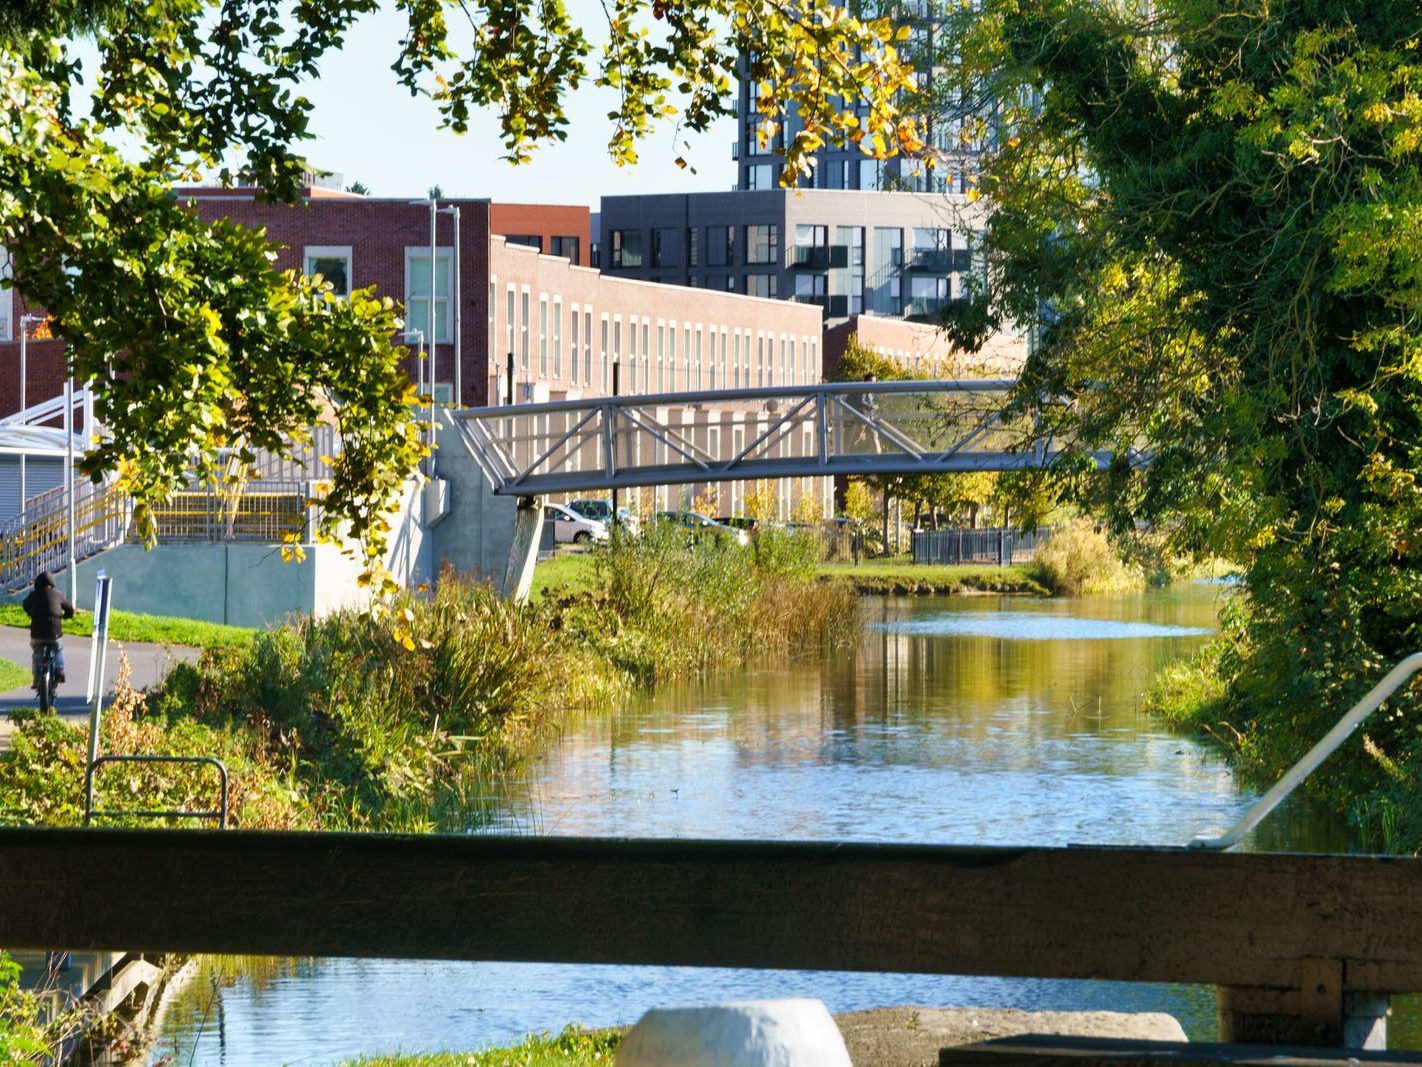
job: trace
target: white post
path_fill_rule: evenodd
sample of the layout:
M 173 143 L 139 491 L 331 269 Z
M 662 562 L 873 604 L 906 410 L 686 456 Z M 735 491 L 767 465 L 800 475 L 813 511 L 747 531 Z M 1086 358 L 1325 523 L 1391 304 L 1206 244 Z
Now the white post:
M 437 378 L 435 371 L 438 332 L 436 324 L 437 266 L 436 228 L 438 209 L 436 199 L 432 194 L 429 201 L 429 238 L 430 270 L 431 274 L 427 331 L 429 338 L 429 357 L 430 365 L 428 377 L 429 391 L 432 399 Z M 433 418 L 433 410 L 431 406 L 431 422 Z
M 72 377 L 65 377 L 65 413 L 63 422 L 66 442 L 65 477 L 67 508 L 67 521 L 69 596 L 71 603 L 77 601 L 77 574 L 75 544 L 74 452 L 73 444 L 74 430 L 74 393 Z
M 104 678 L 104 671 L 112 590 L 112 580 L 101 569 L 96 578 L 89 678 L 87 696 L 91 703 L 90 727 L 88 751 L 88 767 L 86 797 L 86 813 L 93 809 L 93 768 L 99 756 L 99 746 Z
M 42 317 L 23 313 L 19 319 L 20 333 L 20 410 L 22 414 L 27 408 L 27 345 L 29 326 L 32 322 L 42 321 Z M 26 452 L 21 450 L 19 458 L 19 475 L 20 491 L 19 510 L 23 514 L 27 501 Z
M 454 233 L 452 295 L 452 325 L 454 333 L 454 404 L 457 409 L 463 406 L 462 393 L 462 347 L 461 343 L 460 264 L 460 208 L 456 205 L 452 208 L 454 224 Z

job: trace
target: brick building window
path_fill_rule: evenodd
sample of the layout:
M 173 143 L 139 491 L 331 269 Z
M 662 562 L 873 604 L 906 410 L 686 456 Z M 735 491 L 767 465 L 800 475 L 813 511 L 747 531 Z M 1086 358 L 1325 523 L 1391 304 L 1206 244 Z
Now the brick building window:
M 575 236 L 552 236 L 550 247 L 551 254 L 565 258 L 575 265 L 580 263 L 580 239 Z
M 584 384 L 591 387 L 592 379 L 592 314 L 590 310 L 584 312 Z
M 639 353 L 637 323 L 634 321 L 629 323 L 628 335 L 629 343 L 629 349 L 628 372 L 626 386 L 626 391 L 633 393 L 638 392 L 638 381 L 637 370 Z
M 405 297 L 407 328 L 422 331 L 427 343 L 449 343 L 452 339 L 450 313 L 451 249 L 436 247 L 434 287 L 434 330 L 430 329 L 431 267 L 428 247 L 407 247 L 405 253 Z
M 580 307 L 576 304 L 571 305 L 570 322 L 569 384 L 576 384 L 580 349 Z
M 552 339 L 553 353 L 553 378 L 562 379 L 563 306 L 561 297 L 555 297 L 553 303 Z
M 549 373 L 549 337 L 548 302 L 546 296 L 540 295 L 539 302 L 539 376 L 546 378 Z
M 778 294 L 778 288 L 777 284 L 778 276 L 774 274 L 747 274 L 746 279 L 746 295 L 768 298 L 775 298 Z
M 326 282 L 330 283 L 334 294 L 343 297 L 348 297 L 351 290 L 351 276 L 352 246 L 305 246 L 304 251 L 304 274 L 308 276 L 321 275 Z M 426 270 L 428 266 L 428 257 L 426 253 Z
M 640 230 L 610 230 L 610 265 L 611 269 L 628 268 L 639 268 L 643 265 L 642 242 L 642 234 Z
M 506 351 L 502 354 L 508 358 L 512 358 L 516 353 L 516 293 L 513 286 L 509 286 L 506 292 Z
M 779 228 L 777 224 L 756 224 L 745 226 L 746 242 L 746 263 L 751 264 L 777 264 L 779 251 Z
M 671 228 L 653 228 L 651 232 L 650 264 L 654 267 L 663 267 L 676 265 L 676 258 L 674 250 L 674 236 L 675 230 Z
M 541 235 L 533 234 L 513 234 L 505 236 L 505 240 L 507 244 L 531 247 L 542 253 L 543 247 L 543 239 Z

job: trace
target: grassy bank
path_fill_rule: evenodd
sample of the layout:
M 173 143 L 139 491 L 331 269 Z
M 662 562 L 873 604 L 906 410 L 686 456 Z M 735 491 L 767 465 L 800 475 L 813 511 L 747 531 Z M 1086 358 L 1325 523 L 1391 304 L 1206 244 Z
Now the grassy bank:
M 753 552 L 706 542 L 690 548 L 671 530 L 596 552 L 590 588 L 549 594 L 532 606 L 509 605 L 486 587 L 446 576 L 432 595 L 402 595 L 380 614 L 344 612 L 316 621 L 304 619 L 252 636 L 243 644 L 209 647 L 195 665 L 177 664 L 155 696 L 123 691 L 104 721 L 104 752 L 216 755 L 229 765 L 232 822 L 239 827 L 403 830 L 462 829 L 477 819 L 490 782 L 514 767 L 534 743 L 568 714 L 608 709 L 633 687 L 739 663 L 753 655 L 786 654 L 852 637 L 859 625 L 852 592 L 814 580 L 812 547 L 788 539 Z M 21 712 L 12 748 L 0 756 L 0 823 L 74 824 L 82 811 L 83 732 L 53 717 Z M 213 787 L 202 770 L 164 767 L 128 771 L 100 789 L 123 789 L 121 808 L 206 807 Z
M 24 665 L 5 659 L 0 659 L 0 692 L 31 684 L 31 670 L 28 665 Z
M 922 594 L 938 594 L 945 595 L 980 592 L 1015 593 L 1045 595 L 1049 592 L 1032 574 L 1028 564 L 1003 567 L 976 565 L 923 565 L 904 560 L 874 560 L 855 565 L 848 563 L 823 563 L 815 571 L 821 578 L 846 583 L 858 594 L 909 595 Z
M 110 614 L 109 636 L 115 640 L 210 648 L 242 647 L 249 643 L 258 631 L 252 629 L 181 618 L 140 614 L 114 610 Z M 0 625 L 29 628 L 29 618 L 18 604 L 0 604 Z M 72 620 L 65 620 L 65 632 L 85 636 L 92 634 L 93 618 L 92 613 L 79 611 Z
M 445 1053 L 372 1057 L 349 1061 L 345 1067 L 608 1067 L 612 1064 L 616 1047 L 622 1036 L 620 1031 L 583 1032 L 570 1027 L 557 1035 L 531 1036 L 516 1046 L 473 1053 Z

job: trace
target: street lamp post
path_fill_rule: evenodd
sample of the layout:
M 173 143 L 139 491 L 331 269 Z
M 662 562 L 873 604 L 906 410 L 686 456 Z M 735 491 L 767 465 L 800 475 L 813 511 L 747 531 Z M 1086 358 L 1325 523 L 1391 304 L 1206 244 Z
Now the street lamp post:
M 406 328 L 405 337 L 407 341 L 413 335 L 418 346 L 417 353 L 417 389 L 424 394 L 427 383 L 425 365 L 425 331 L 418 328 Z M 431 399 L 429 408 L 430 432 L 433 432 L 434 419 L 433 400 Z
M 30 324 L 44 321 L 44 317 L 26 313 L 21 315 L 19 320 L 20 334 L 20 391 L 19 406 L 22 417 L 27 407 L 27 343 Z M 19 481 L 20 485 L 19 502 L 19 510 L 22 515 L 27 505 L 26 454 L 22 448 L 19 459 Z

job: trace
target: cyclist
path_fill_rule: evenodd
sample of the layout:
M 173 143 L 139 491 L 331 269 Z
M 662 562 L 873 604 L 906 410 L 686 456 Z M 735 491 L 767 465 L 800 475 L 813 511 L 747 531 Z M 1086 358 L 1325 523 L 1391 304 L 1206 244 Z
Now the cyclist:
M 43 652 L 46 646 L 54 646 L 56 650 L 54 662 L 56 682 L 65 682 L 65 661 L 62 639 L 63 631 L 62 620 L 72 618 L 75 613 L 74 605 L 57 589 L 49 572 L 40 572 L 34 580 L 34 587 L 21 605 L 31 620 L 30 633 L 32 652 L 32 671 L 37 677 Z

